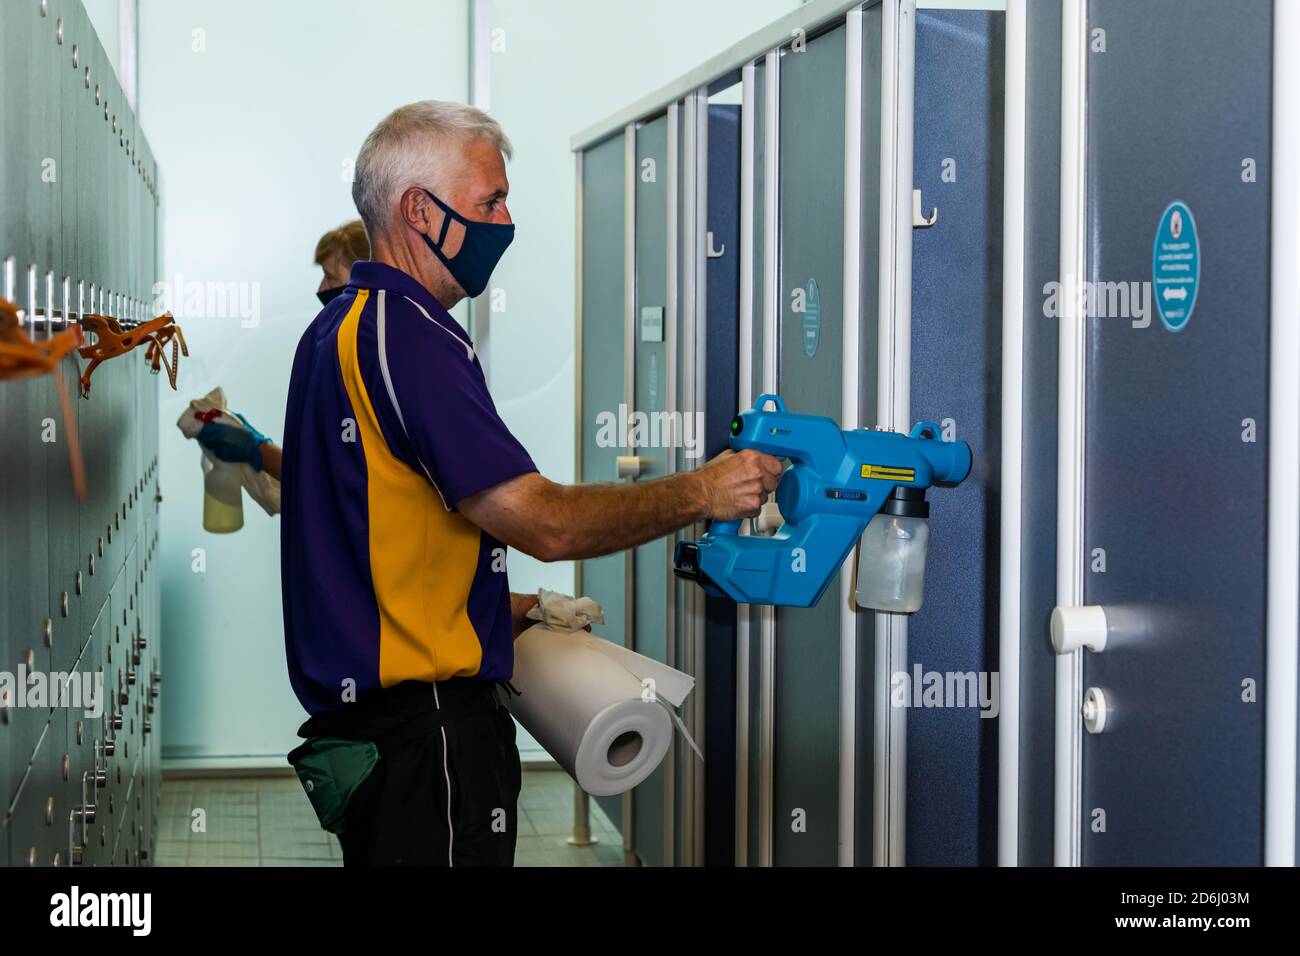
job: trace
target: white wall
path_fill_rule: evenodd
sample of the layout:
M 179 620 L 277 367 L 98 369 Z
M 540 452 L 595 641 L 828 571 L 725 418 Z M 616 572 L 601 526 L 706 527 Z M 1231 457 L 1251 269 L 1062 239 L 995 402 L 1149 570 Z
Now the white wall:
M 514 243 L 494 275 L 493 285 L 506 291 L 506 311 L 491 316 L 490 383 L 499 410 L 547 476 L 566 483 L 574 480 L 575 194 L 571 136 L 668 83 L 801 4 L 796 0 L 665 0 L 649 4 L 635 0 L 494 0 L 491 19 L 497 51 L 491 55 L 491 112 L 502 123 L 517 150 L 509 169 L 511 188 L 508 204 L 517 227 Z M 574 583 L 572 564 L 543 565 L 523 555 L 510 556 L 511 588 L 528 592 L 542 586 L 570 593 Z
M 291 361 L 299 336 L 319 309 L 314 295 L 320 273 L 311 261 L 316 241 L 326 229 L 356 216 L 344 170 L 370 128 L 396 105 L 424 98 L 465 99 L 467 8 L 462 0 L 141 0 L 139 12 L 140 119 L 163 173 L 164 278 L 241 283 L 248 308 L 214 316 L 180 316 L 192 357 L 182 364 L 178 393 L 163 388 L 162 478 L 163 648 L 169 687 L 163 714 L 164 746 L 169 755 L 263 756 L 282 766 L 303 715 L 287 682 L 279 578 L 279 525 L 246 500 L 245 528 L 232 536 L 215 536 L 202 531 L 199 451 L 172 427 L 189 399 L 222 384 L 234 406 L 270 437 L 280 438 Z M 206 549 L 206 574 L 191 571 L 194 548 Z
M 122 71 L 120 43 L 121 13 L 120 7 L 122 0 L 82 0 L 83 5 L 110 63 L 117 74 L 120 84 Z

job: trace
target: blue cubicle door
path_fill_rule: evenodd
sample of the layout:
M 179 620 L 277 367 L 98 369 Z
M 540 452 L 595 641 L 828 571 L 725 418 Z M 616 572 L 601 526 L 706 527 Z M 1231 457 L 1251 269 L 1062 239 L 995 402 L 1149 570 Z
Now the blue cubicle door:
M 931 539 L 923 608 L 909 619 L 909 673 L 892 676 L 908 709 L 906 856 L 908 865 L 986 865 L 996 863 L 997 691 L 1001 326 L 1004 13 L 994 11 L 934 10 L 917 14 L 914 149 L 914 178 L 926 211 L 938 207 L 935 225 L 914 230 L 912 316 L 912 419 L 940 422 L 946 439 L 969 442 L 975 459 L 971 475 L 957 488 L 929 491 Z
M 1022 316 L 1022 424 L 1019 589 L 1019 696 L 1016 852 L 1007 862 L 1045 867 L 1053 862 L 1054 726 L 1055 656 L 1047 636 L 1056 598 L 1057 444 L 1057 384 L 1058 326 L 1043 316 L 1043 289 L 1058 279 L 1060 246 L 1061 0 L 1044 0 L 1026 7 L 1026 51 L 1023 243 Z M 1006 682 L 1001 683 L 1002 720 L 1007 718 Z M 1005 674 L 1006 662 L 999 661 L 999 670 Z
M 781 239 L 778 386 L 791 411 L 841 418 L 842 404 L 845 30 L 842 26 L 808 40 L 804 49 L 784 52 L 780 65 L 780 195 L 778 216 Z M 839 701 L 840 637 L 839 583 L 833 581 L 820 604 L 812 608 L 777 608 L 776 615 L 773 835 L 773 862 L 778 865 L 833 865 L 838 859 Z
M 1088 277 L 1093 283 L 1129 284 L 1128 309 L 1118 285 L 1096 286 L 1096 316 L 1089 319 L 1085 440 L 1085 601 L 1106 608 L 1112 638 L 1103 653 L 1085 653 L 1084 687 L 1101 689 L 1110 705 L 1105 730 L 1083 735 L 1082 860 L 1087 865 L 1256 865 L 1262 861 L 1264 641 L 1270 201 L 1271 3 L 1261 0 L 1225 4 L 1206 0 L 1093 1 L 1088 14 Z
M 739 304 L 740 130 L 741 107 L 732 105 L 710 105 L 708 110 L 706 298 L 707 351 L 705 417 L 701 460 L 706 460 L 728 448 L 731 420 L 737 410 L 737 343 Z M 735 855 L 736 740 L 736 605 L 728 599 L 706 598 L 704 752 L 705 756 L 704 865 L 732 865 Z M 684 759 L 698 759 L 684 746 Z

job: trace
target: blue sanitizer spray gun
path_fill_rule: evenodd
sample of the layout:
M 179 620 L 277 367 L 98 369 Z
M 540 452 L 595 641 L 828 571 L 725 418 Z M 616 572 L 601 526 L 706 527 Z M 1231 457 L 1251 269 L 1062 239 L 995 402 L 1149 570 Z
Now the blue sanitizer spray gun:
M 784 523 L 773 536 L 740 535 L 740 521 L 715 522 L 699 540 L 678 542 L 674 559 L 676 576 L 698 582 L 707 593 L 750 604 L 807 607 L 817 604 L 855 544 L 861 539 L 857 595 L 859 606 L 909 613 L 921 607 L 925 558 L 928 541 L 926 488 L 936 483 L 957 485 L 969 474 L 973 457 L 967 443 L 941 441 L 936 423 L 919 422 L 909 434 L 867 430 L 843 431 L 828 417 L 790 413 L 779 396 L 765 394 L 732 421 L 730 445 L 733 450 L 752 449 L 791 461 L 776 490 L 776 501 Z

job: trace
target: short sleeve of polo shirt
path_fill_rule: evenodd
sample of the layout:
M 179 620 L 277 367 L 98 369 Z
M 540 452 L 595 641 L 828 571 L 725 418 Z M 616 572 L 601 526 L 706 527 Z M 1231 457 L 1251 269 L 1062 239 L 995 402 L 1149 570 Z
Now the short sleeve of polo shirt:
M 446 313 L 432 318 L 401 297 L 388 295 L 382 348 L 388 385 L 410 449 L 451 510 L 462 500 L 512 478 L 538 470 L 530 456 L 501 419 L 490 396 L 482 369 L 467 340 L 447 326 L 455 321 Z

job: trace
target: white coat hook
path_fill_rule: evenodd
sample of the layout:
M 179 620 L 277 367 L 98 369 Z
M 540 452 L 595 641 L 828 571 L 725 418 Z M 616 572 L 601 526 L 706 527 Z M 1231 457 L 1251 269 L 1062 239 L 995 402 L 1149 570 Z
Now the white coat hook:
M 932 208 L 928 216 L 923 213 L 922 194 L 921 189 L 914 189 L 912 194 L 913 202 L 912 224 L 916 228 L 927 228 L 934 225 L 937 220 L 938 212 L 937 207 Z
M 714 249 L 714 234 L 710 229 L 707 233 L 706 253 L 708 258 L 721 258 L 725 253 L 726 249 L 725 244 L 720 248 Z

